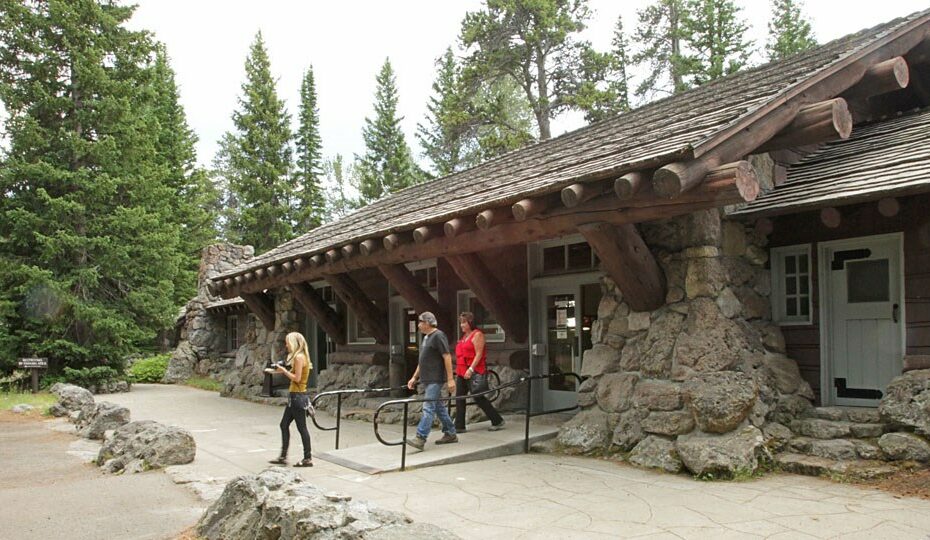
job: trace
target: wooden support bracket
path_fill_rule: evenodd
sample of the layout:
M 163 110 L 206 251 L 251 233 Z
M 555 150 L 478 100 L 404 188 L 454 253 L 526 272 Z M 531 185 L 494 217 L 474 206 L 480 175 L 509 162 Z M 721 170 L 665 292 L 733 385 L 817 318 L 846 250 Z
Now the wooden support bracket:
M 245 302 L 251 312 L 257 316 L 267 331 L 274 331 L 275 325 L 275 317 L 274 302 L 272 298 L 265 293 L 259 292 L 253 293 L 243 293 L 239 295 Z
M 666 295 L 666 285 L 664 273 L 632 223 L 618 226 L 605 223 L 592 223 L 579 226 L 579 230 L 599 257 L 602 269 L 615 281 L 623 297 L 634 311 L 652 311 L 664 305 Z
M 348 274 L 331 274 L 325 276 L 325 280 L 332 286 L 333 290 L 343 301 L 378 343 L 383 344 L 389 343 L 388 316 L 370 300 L 364 292 Z
M 505 331 L 515 342 L 522 343 L 527 341 L 528 321 L 526 309 L 513 299 L 508 291 L 488 268 L 476 253 L 468 253 L 459 255 L 447 256 L 447 260 L 453 269 L 471 290 L 484 307 L 494 315 Z
M 344 324 L 341 316 L 330 307 L 308 283 L 297 283 L 290 286 L 293 297 L 336 343 L 344 346 L 347 342 L 347 338 Z
M 429 292 L 420 285 L 416 280 L 409 270 L 402 264 L 387 264 L 378 266 L 379 271 L 383 274 L 388 281 L 410 304 L 418 313 L 425 311 L 431 311 L 439 317 L 442 312 L 442 308 Z

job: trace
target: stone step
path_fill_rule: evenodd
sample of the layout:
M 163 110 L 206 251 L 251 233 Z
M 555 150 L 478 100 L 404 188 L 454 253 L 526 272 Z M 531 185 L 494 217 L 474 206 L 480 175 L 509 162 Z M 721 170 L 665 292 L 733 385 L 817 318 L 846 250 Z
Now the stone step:
M 796 435 L 822 439 L 857 438 L 873 438 L 880 437 L 886 430 L 886 425 L 881 423 L 862 423 L 845 420 L 831 420 L 819 418 L 803 418 L 795 420 L 791 423 L 790 428 Z
M 882 460 L 886 457 L 877 444 L 859 439 L 819 439 L 807 437 L 793 437 L 788 444 L 788 448 L 793 452 L 824 458 L 836 460 L 854 460 L 858 459 L 875 460 Z
M 808 418 L 814 418 L 832 421 L 847 421 L 855 423 L 870 423 L 874 424 L 881 423 L 880 416 L 877 408 L 859 407 L 842 407 L 835 406 L 831 407 L 817 407 L 810 410 L 805 416 Z
M 842 461 L 822 457 L 793 453 L 782 453 L 775 456 L 776 465 L 783 471 L 810 476 L 825 476 L 840 475 L 847 478 L 862 480 L 870 480 L 888 477 L 899 470 L 896 466 L 882 461 L 868 460 L 856 460 Z

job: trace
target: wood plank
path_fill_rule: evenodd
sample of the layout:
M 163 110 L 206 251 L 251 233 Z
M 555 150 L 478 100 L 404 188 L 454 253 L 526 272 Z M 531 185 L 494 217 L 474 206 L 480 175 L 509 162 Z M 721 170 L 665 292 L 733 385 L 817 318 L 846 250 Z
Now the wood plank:
M 258 317 L 267 331 L 272 332 L 275 328 L 275 318 L 274 301 L 267 293 L 258 292 L 252 293 L 243 293 L 238 295 L 244 300 L 250 311 Z
M 602 268 L 615 282 L 632 309 L 636 311 L 652 311 L 664 305 L 666 296 L 666 285 L 664 273 L 633 224 L 628 224 L 617 226 L 606 223 L 592 223 L 579 226 L 579 230 L 600 259 Z
M 515 300 L 494 274 L 474 252 L 465 254 L 447 256 L 446 259 L 455 272 L 475 295 L 479 302 L 494 316 L 510 338 L 517 343 L 526 343 L 528 328 L 527 310 L 521 303 Z
M 294 298 L 337 344 L 343 345 L 347 344 L 347 336 L 343 319 L 338 313 L 329 306 L 309 284 L 303 282 L 291 285 L 290 289 Z
M 410 271 L 402 264 L 386 264 L 377 266 L 379 270 L 399 294 L 419 313 L 426 311 L 433 312 L 438 317 L 442 316 L 443 311 L 436 299 L 418 282 Z
M 377 343 L 385 344 L 389 343 L 388 315 L 373 303 L 364 292 L 347 273 L 326 275 L 325 280 L 332 286 L 333 290 L 353 313 L 359 321 L 375 339 Z

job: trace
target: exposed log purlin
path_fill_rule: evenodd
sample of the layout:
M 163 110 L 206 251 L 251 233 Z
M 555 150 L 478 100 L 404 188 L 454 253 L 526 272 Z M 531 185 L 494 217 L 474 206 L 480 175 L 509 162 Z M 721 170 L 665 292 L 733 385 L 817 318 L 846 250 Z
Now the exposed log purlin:
M 341 259 L 341 249 L 334 248 L 326 251 L 325 256 L 326 261 L 329 265 Z
M 627 199 L 632 197 L 649 181 L 646 173 L 639 171 L 633 171 L 622 176 L 616 179 L 614 183 L 614 192 L 617 197 L 621 199 Z
M 447 221 L 444 225 L 444 235 L 451 238 L 470 231 L 476 229 L 476 220 L 462 217 L 458 217 Z
M 418 244 L 422 244 L 432 239 L 444 234 L 441 225 L 426 225 L 416 228 L 412 233 L 414 242 Z
M 447 259 L 456 273 L 468 286 L 485 308 L 494 315 L 505 331 L 515 342 L 522 343 L 526 341 L 528 321 L 525 310 L 517 301 L 513 300 L 508 291 L 475 253 L 467 253 L 460 255 L 447 256 Z
M 241 293 L 239 296 L 244 300 L 250 311 L 258 317 L 267 331 L 274 331 L 275 325 L 275 317 L 274 304 L 267 294 L 259 292 L 253 293 Z
M 550 205 L 549 197 L 540 197 L 538 198 L 530 198 L 524 199 L 513 204 L 511 208 L 513 217 L 516 221 L 521 222 L 534 216 L 542 213 L 548 209 Z
M 600 195 L 604 192 L 604 185 L 600 183 L 576 183 L 562 189 L 560 196 L 563 204 L 567 207 L 572 208 L 577 206 Z
M 907 87 L 910 79 L 909 67 L 905 59 L 899 56 L 878 63 L 867 70 L 859 82 L 844 92 L 842 96 L 850 100 L 859 99 L 864 99 L 902 89 Z
M 323 265 L 325 261 L 324 256 L 317 254 L 310 257 L 310 264 L 312 268 L 317 268 Z
M 477 227 L 481 230 L 487 230 L 492 227 L 501 223 L 504 219 L 502 210 L 498 209 L 486 209 L 478 214 L 475 219 Z
M 615 281 L 625 300 L 634 311 L 652 311 L 664 305 L 666 294 L 665 277 L 659 265 L 633 224 L 628 224 L 617 226 L 605 223 L 593 223 L 579 226 L 579 230 L 599 257 L 602 269 Z
M 847 139 L 851 133 L 853 124 L 853 116 L 845 99 L 841 97 L 803 107 L 791 123 L 771 139 L 757 148 L 755 152 L 763 152 L 824 142 L 837 139 Z
M 336 343 L 344 346 L 347 342 L 347 337 L 342 319 L 319 295 L 312 287 L 305 283 L 297 283 L 290 286 L 295 300 L 303 307 Z
M 359 247 L 361 254 L 365 256 L 369 256 L 376 252 L 383 247 L 383 243 L 377 241 L 373 239 L 367 239 L 360 243 Z
M 402 264 L 378 265 L 379 270 L 393 287 L 398 291 L 403 298 L 407 300 L 414 309 L 419 313 L 425 311 L 431 311 L 439 317 L 443 311 L 438 303 L 429 292 L 418 283 L 411 272 Z
M 325 279 L 332 287 L 334 291 L 352 311 L 361 323 L 375 339 L 377 343 L 384 344 L 389 343 L 389 332 L 387 324 L 387 314 L 374 304 L 352 278 L 345 273 L 325 275 Z

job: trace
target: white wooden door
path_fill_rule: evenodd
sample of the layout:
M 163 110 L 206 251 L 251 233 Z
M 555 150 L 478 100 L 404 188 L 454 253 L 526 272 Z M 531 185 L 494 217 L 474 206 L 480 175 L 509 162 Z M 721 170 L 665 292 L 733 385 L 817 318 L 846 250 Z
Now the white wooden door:
M 876 406 L 892 378 L 901 373 L 904 325 L 901 277 L 901 235 L 886 235 L 825 243 L 821 249 L 822 275 L 826 277 L 825 292 L 827 298 L 825 318 L 829 361 L 829 384 L 833 404 L 841 405 Z

